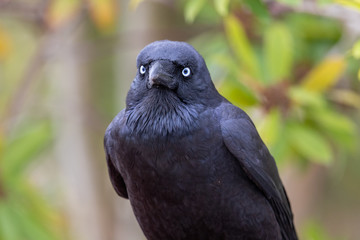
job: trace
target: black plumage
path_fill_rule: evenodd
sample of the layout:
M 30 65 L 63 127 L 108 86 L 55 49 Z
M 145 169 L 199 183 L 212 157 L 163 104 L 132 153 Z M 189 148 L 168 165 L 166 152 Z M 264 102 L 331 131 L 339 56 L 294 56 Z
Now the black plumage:
M 127 95 L 126 108 L 117 115 L 106 130 L 104 142 L 110 179 L 118 195 L 130 200 L 135 215 L 147 239 L 152 240 L 211 240 L 259 239 L 280 240 L 297 240 L 291 208 L 274 160 L 258 134 L 254 125 L 246 113 L 233 105 L 220 95 L 215 88 L 203 59 L 193 47 L 184 42 L 159 41 L 150 44 L 141 51 L 137 59 L 138 72 Z

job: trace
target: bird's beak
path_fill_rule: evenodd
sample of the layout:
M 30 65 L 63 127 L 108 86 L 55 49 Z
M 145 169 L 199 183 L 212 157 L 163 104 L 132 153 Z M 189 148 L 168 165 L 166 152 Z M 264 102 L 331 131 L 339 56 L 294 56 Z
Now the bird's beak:
M 163 60 L 157 60 L 159 61 L 155 61 L 150 65 L 149 74 L 148 88 L 156 87 L 160 87 L 160 86 L 168 88 L 174 90 L 177 86 L 176 82 L 173 77 L 169 72 L 172 72 L 173 65 L 174 64 L 169 61 Z

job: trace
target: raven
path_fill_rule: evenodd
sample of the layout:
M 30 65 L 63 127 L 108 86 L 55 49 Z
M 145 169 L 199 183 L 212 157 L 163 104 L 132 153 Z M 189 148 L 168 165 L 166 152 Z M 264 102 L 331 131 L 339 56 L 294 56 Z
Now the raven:
M 233 240 L 241 239 L 297 240 L 291 208 L 274 160 L 259 135 L 252 121 L 244 111 L 233 105 L 216 91 L 203 57 L 188 43 L 164 40 L 154 42 L 146 46 L 137 57 L 137 72 L 126 98 L 126 107 L 115 117 L 106 130 L 104 143 L 109 174 L 113 187 L 119 196 L 129 199 L 137 220 L 147 239 L 152 240 Z

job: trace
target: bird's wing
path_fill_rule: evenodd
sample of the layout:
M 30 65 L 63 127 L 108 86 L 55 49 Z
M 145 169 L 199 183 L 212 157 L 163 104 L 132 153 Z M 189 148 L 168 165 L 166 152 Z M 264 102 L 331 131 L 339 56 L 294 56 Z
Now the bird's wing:
M 114 152 L 115 150 L 116 141 L 117 140 L 112 137 L 117 134 L 114 133 L 119 126 L 118 126 L 123 121 L 121 121 L 124 116 L 124 111 L 121 111 L 110 124 L 107 129 L 105 133 L 104 140 L 104 145 L 109 176 L 112 184 L 115 190 L 119 196 L 126 198 L 128 198 L 128 195 L 125 183 L 119 171 L 116 167 L 116 163 L 114 163 L 113 158 L 115 154 Z
M 296 240 L 297 238 L 295 229 L 293 223 L 293 216 L 288 198 L 279 176 L 277 168 L 274 160 L 267 148 L 261 139 L 254 125 L 245 112 L 229 103 L 222 103 L 216 110 L 220 116 L 220 121 L 223 140 L 227 148 L 236 158 L 247 175 L 263 193 L 267 198 L 273 209 L 281 229 L 283 240 Z

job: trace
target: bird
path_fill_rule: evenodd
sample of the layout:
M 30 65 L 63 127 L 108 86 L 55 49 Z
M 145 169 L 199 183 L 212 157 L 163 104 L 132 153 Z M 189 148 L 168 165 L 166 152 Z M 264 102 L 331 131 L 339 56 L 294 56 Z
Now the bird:
M 136 218 L 147 240 L 298 240 L 294 224 L 293 215 L 288 197 L 279 175 L 275 161 L 259 135 L 253 122 L 243 110 L 231 103 L 218 92 L 213 82 L 203 57 L 189 43 L 177 41 L 161 40 L 150 43 L 141 50 L 136 60 L 137 71 L 126 97 L 126 107 L 118 113 L 106 129 L 104 140 L 104 145 L 109 177 L 116 192 L 119 196 L 129 200 Z

